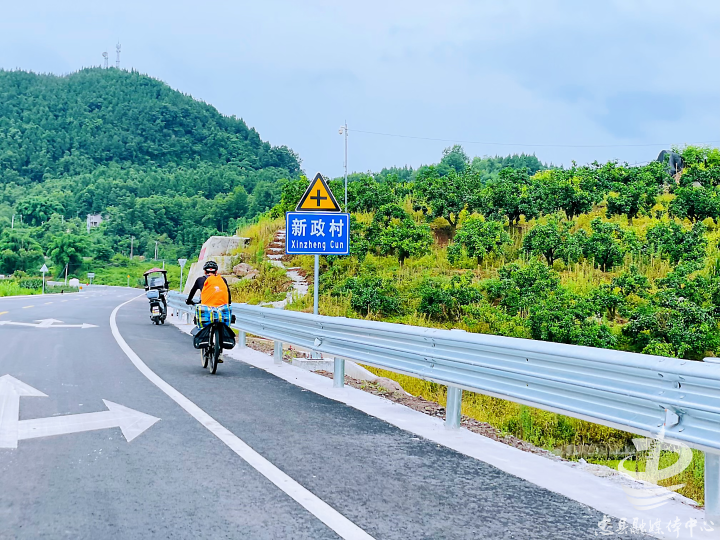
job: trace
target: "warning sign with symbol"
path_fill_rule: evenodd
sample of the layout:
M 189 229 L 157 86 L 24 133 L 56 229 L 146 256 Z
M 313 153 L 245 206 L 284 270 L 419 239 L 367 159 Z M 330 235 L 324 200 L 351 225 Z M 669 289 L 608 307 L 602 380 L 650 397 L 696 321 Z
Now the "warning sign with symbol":
M 324 179 L 319 172 L 313 180 L 296 207 L 296 211 L 309 211 L 340 212 L 341 209 Z

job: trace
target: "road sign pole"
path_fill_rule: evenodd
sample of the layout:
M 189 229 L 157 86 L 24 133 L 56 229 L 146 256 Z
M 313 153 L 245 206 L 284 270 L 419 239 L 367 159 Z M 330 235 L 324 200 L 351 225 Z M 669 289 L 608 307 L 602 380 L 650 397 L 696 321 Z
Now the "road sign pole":
M 42 288 L 42 294 L 44 294 L 45 290 L 45 272 L 43 272 L 42 277 L 43 281 Z
M 319 255 L 314 255 L 314 292 L 313 290 L 314 297 L 314 304 L 313 313 L 318 316 L 319 312 Z

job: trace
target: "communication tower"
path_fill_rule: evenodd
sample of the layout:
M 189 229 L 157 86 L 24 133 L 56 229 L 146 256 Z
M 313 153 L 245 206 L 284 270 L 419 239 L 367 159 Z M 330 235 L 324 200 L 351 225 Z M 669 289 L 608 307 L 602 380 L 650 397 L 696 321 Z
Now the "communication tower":
M 103 52 L 102 55 L 104 59 L 104 68 L 108 69 L 108 54 L 107 52 Z
M 121 45 L 119 41 L 118 42 L 116 45 L 116 68 L 120 69 L 119 68 L 120 66 L 120 59 Z

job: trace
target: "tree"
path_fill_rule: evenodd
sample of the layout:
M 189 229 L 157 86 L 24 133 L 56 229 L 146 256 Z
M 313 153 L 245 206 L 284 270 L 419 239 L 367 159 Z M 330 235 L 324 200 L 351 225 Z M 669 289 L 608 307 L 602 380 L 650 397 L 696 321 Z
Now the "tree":
M 48 221 L 51 216 L 55 213 L 62 213 L 63 209 L 59 203 L 47 197 L 36 196 L 32 196 L 19 201 L 16 207 L 16 213 L 23 215 L 23 221 L 33 226 L 37 226 L 44 222 Z
M 408 257 L 415 257 L 423 255 L 429 252 L 432 244 L 432 234 L 429 226 L 425 224 L 416 224 L 411 218 L 405 218 L 397 222 L 390 223 L 389 226 L 381 231 L 377 239 L 376 244 L 381 254 L 386 255 L 393 255 L 397 257 L 400 265 L 402 266 Z
M 353 277 L 346 279 L 342 285 L 333 289 L 332 295 L 337 296 L 351 294 L 350 303 L 351 307 L 363 315 L 374 314 L 387 316 L 399 313 L 401 309 L 401 305 L 397 288 L 389 281 L 376 277 L 364 276 L 357 278 Z
M 607 202 L 607 213 L 609 216 L 616 215 L 626 215 L 630 224 L 641 212 L 648 213 L 655 203 L 659 190 L 657 185 L 643 181 L 637 181 L 626 184 L 620 184 L 618 187 L 619 193 L 616 195 L 609 195 Z
M 596 308 L 592 302 L 582 297 L 563 290 L 548 296 L 542 302 L 538 302 L 532 305 L 528 317 L 532 338 L 546 341 L 612 349 L 617 345 L 617 339 L 607 326 L 598 322 L 594 317 Z
M 441 176 L 435 167 L 430 167 L 419 174 L 415 184 L 415 192 L 419 201 L 418 209 L 422 209 L 432 217 L 444 217 L 453 229 L 457 226 L 460 213 L 465 209 L 472 211 L 477 207 L 477 199 L 481 186 L 481 176 L 468 167 L 458 172 L 453 169 L 445 176 Z
M 700 260 L 704 258 L 707 245 L 707 239 L 705 235 L 707 228 L 702 222 L 696 222 L 689 231 L 685 231 L 682 226 L 672 221 L 667 223 L 659 223 L 648 229 L 646 237 L 650 247 L 669 259 L 672 263 L 676 264 L 683 260 Z
M 675 190 L 675 198 L 670 202 L 669 209 L 671 215 L 682 219 L 687 218 L 693 221 L 699 221 L 710 217 L 715 219 L 720 217 L 720 194 L 717 188 L 697 186 L 690 186 L 688 187 L 680 187 Z
M 560 222 L 556 219 L 549 219 L 546 224 L 540 224 L 536 225 L 524 236 L 522 245 L 524 250 L 533 255 L 540 255 L 544 256 L 549 266 L 552 266 L 554 261 L 566 251 L 571 242 L 571 235 L 570 230 L 573 224 L 572 222 Z
M 512 315 L 522 312 L 526 314 L 530 306 L 538 302 L 544 302 L 548 295 L 558 290 L 560 283 L 559 275 L 544 264 L 538 261 L 533 261 L 524 267 L 516 263 L 506 264 L 498 270 L 498 278 L 486 281 L 484 285 L 490 300 L 496 301 Z
M 469 165 L 470 161 L 461 145 L 454 145 L 454 146 L 443 149 L 443 156 L 438 167 L 441 175 L 446 175 L 452 172 L 459 173 L 463 172 Z
M 448 283 L 437 279 L 430 279 L 423 282 L 419 289 L 420 297 L 419 312 L 431 318 L 438 320 L 456 320 L 463 314 L 462 307 L 481 301 L 483 297 L 481 291 L 472 284 L 472 273 L 468 273 L 461 276 L 453 276 Z
M 606 271 L 619 264 L 623 261 L 624 254 L 621 242 L 623 236 L 623 232 L 618 225 L 608 222 L 604 222 L 599 218 L 594 218 L 591 223 L 592 234 L 588 238 L 585 245 L 585 255 L 588 259 L 592 259 L 596 266 Z
M 582 188 L 582 177 L 575 174 L 574 168 L 569 171 L 556 169 L 542 172 L 535 175 L 533 179 L 538 196 L 538 206 L 540 211 L 545 214 L 551 214 L 559 210 L 564 211 L 567 217 L 572 220 L 576 216 L 588 212 L 592 209 L 594 198 L 593 194 Z
M 358 179 L 348 183 L 348 212 L 373 212 L 385 205 L 394 203 L 396 199 L 395 195 L 389 182 L 377 182 L 372 176 L 364 175 Z
M 517 224 L 523 214 L 528 219 L 536 216 L 538 212 L 538 194 L 533 188 L 533 184 L 526 169 L 517 170 L 506 168 L 500 171 L 498 178 L 489 182 L 487 187 L 483 192 L 481 202 L 482 211 L 485 216 L 490 218 L 503 216 L 509 220 L 510 225 Z
M 50 257 L 58 268 L 64 268 L 66 264 L 72 267 L 78 267 L 82 262 L 82 257 L 87 251 L 87 242 L 85 238 L 81 236 L 72 234 L 64 234 L 53 237 L 49 244 L 48 248 Z
M 461 256 L 464 250 L 468 257 L 476 259 L 479 266 L 486 255 L 499 253 L 502 247 L 511 243 L 511 239 L 501 223 L 494 221 L 486 221 L 484 217 L 469 216 L 458 230 L 452 244 L 448 249 L 448 259 L 454 264 Z

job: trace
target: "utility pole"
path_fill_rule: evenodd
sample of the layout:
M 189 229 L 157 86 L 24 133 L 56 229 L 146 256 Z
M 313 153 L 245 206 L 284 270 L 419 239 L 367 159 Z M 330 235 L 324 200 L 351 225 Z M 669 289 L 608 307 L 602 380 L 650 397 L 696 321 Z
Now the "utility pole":
M 130 260 L 134 259 L 133 258 L 133 248 L 134 236 L 131 236 L 131 243 L 130 256 Z
M 11 223 L 11 229 L 14 229 L 14 220 L 15 216 L 13 213 Z
M 157 262 L 158 254 L 158 241 L 155 241 L 155 251 L 154 260 L 156 260 Z
M 69 263 L 66 263 L 65 270 L 65 284 L 67 287 L 68 283 L 68 267 Z
M 345 204 L 344 209 L 347 213 L 347 201 L 348 179 L 347 173 L 348 159 L 348 130 L 347 123 L 345 120 L 345 125 L 340 127 L 339 132 L 342 136 L 344 133 L 344 177 L 345 199 Z

